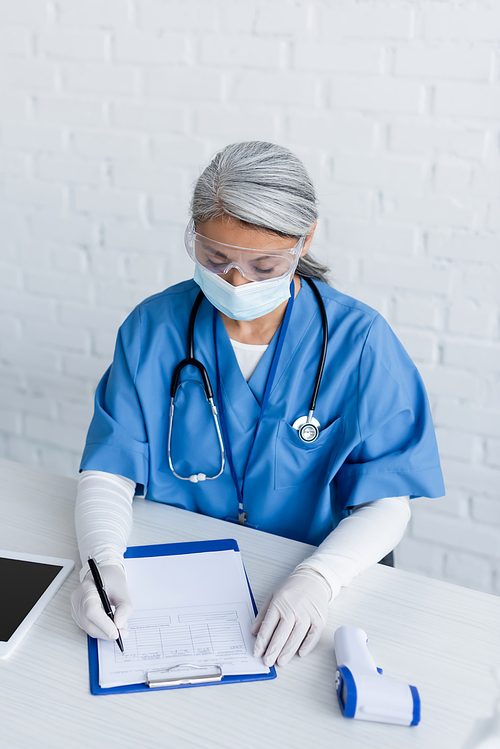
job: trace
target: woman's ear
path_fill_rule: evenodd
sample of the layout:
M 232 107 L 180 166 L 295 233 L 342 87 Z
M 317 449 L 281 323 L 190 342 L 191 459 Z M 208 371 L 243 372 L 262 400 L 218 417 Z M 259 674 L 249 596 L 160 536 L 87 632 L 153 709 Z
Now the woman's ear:
M 317 225 L 317 221 L 315 221 L 311 227 L 307 235 L 307 237 L 305 241 L 304 246 L 301 252 L 301 257 L 302 257 L 307 254 L 311 244 Z

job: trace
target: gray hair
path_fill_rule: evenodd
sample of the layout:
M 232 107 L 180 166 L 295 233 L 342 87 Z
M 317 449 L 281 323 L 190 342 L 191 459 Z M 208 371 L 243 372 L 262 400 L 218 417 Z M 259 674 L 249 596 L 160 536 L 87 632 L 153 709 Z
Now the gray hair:
M 195 224 L 228 215 L 237 220 L 279 235 L 297 239 L 301 236 L 308 233 L 318 216 L 317 201 L 313 184 L 302 162 L 289 149 L 267 142 L 252 141 L 231 144 L 218 152 L 196 182 L 191 203 L 191 213 Z M 300 259 L 297 268 L 298 275 L 326 282 L 328 268 L 312 258 L 309 253 Z

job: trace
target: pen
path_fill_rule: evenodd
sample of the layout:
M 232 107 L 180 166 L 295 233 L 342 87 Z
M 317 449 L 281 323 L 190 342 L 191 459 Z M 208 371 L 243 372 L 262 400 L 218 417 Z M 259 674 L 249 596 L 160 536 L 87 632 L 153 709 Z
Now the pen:
M 109 599 L 106 592 L 96 561 L 91 557 L 89 557 L 88 562 L 93 578 L 105 612 L 113 622 L 114 620 L 114 616 Z M 122 653 L 124 652 L 124 648 L 121 636 L 119 633 L 116 641 Z

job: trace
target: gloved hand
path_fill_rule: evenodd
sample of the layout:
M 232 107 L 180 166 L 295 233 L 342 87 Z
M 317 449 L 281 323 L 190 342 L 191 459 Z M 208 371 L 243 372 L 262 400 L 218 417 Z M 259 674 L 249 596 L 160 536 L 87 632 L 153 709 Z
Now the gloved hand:
M 99 569 L 110 603 L 115 607 L 114 614 L 114 622 L 105 614 L 101 601 L 90 572 L 72 593 L 71 598 L 72 615 L 77 624 L 92 637 L 115 641 L 118 637 L 118 629 L 123 638 L 127 636 L 127 632 L 123 630 L 133 609 L 130 598 L 125 574 L 120 567 L 112 565 L 103 565 Z
M 254 649 L 254 655 L 258 657 L 262 656 L 266 666 L 272 666 L 275 662 L 280 666 L 286 665 L 297 651 L 300 656 L 305 656 L 316 646 L 326 623 L 331 590 L 327 581 L 317 571 L 302 568 L 293 572 L 282 585 L 266 602 L 259 613 L 252 629 L 252 634 L 258 634 Z

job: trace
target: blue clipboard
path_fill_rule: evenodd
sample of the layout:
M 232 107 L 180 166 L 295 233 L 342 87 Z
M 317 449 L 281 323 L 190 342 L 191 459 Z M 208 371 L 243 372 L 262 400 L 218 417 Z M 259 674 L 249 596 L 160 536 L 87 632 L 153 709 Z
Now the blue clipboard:
M 213 684 L 225 684 L 254 681 L 276 679 L 276 670 L 274 666 L 270 668 L 269 673 L 259 674 L 234 675 L 220 676 L 216 679 L 206 679 L 202 677 L 194 683 L 172 683 L 166 686 L 150 686 L 146 683 L 104 688 L 99 685 L 99 670 L 97 640 L 88 636 L 88 648 L 90 691 L 94 695 L 122 694 L 126 693 L 147 692 L 169 689 L 185 688 L 197 686 L 205 686 Z M 237 541 L 233 539 L 194 542 L 165 544 L 129 547 L 124 554 L 124 558 L 150 557 L 232 550 L 239 552 Z M 254 611 L 257 615 L 257 609 L 247 576 L 247 582 Z

